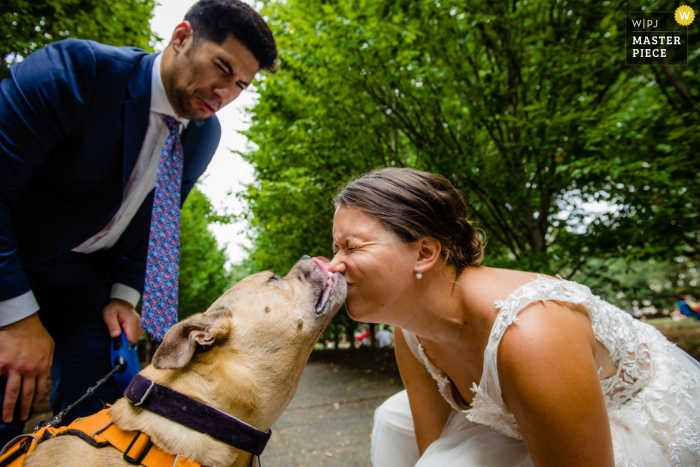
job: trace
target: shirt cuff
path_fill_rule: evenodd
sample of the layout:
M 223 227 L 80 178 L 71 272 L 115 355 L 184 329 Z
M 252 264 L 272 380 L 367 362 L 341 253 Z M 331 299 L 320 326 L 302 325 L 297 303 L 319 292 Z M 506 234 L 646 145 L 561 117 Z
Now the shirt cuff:
M 123 300 L 131 304 L 135 308 L 139 301 L 141 297 L 140 292 L 133 288 L 124 284 L 116 283 L 112 286 L 110 298 Z
M 0 327 L 8 325 L 21 320 L 37 312 L 40 308 L 31 290 L 21 295 L 5 301 L 0 301 Z

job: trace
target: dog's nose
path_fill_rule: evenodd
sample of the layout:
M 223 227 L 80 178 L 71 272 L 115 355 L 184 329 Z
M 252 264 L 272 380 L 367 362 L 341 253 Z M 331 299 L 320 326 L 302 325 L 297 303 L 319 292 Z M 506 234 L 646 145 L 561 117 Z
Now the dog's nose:
M 303 260 L 307 260 L 311 259 L 311 257 L 307 255 L 303 255 L 300 259 L 300 261 Z

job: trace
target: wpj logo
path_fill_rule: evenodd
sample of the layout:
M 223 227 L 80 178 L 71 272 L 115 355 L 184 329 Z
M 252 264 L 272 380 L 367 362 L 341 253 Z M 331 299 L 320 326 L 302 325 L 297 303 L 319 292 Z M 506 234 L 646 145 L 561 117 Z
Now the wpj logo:
M 626 65 L 635 65 L 687 66 L 688 62 L 688 25 L 694 21 L 694 12 L 690 7 L 682 6 L 675 11 L 660 11 L 650 12 L 636 11 L 626 12 L 625 37 L 626 45 Z
M 687 26 L 693 22 L 695 14 L 693 10 L 688 6 L 684 5 L 680 7 L 675 11 L 675 19 L 679 24 L 683 26 Z

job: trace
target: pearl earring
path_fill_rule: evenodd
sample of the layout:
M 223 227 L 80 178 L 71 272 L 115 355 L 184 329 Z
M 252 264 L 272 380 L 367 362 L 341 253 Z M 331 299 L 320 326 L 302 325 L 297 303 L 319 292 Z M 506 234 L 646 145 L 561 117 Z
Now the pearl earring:
M 423 276 L 420 270 L 420 268 L 418 268 L 416 273 L 416 277 L 417 279 L 421 279 Z

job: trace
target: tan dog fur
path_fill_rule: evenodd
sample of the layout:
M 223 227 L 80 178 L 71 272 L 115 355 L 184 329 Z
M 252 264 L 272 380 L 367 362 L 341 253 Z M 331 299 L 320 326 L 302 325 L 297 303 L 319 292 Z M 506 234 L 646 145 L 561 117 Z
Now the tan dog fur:
M 179 323 L 168 332 L 150 365 L 141 372 L 143 376 L 219 409 L 263 431 L 267 431 L 284 410 L 294 395 L 307 360 L 319 336 L 345 299 L 346 285 L 340 273 L 333 274 L 334 289 L 324 313 L 319 315 L 314 311 L 326 278 L 313 260 L 303 259 L 283 278 L 275 279 L 271 272 L 264 272 L 248 277 L 231 288 L 204 313 L 193 316 Z M 178 453 L 208 467 L 250 466 L 252 455 L 135 406 L 120 398 L 111 409 L 110 414 L 121 429 L 141 431 L 149 435 L 155 445 L 173 454 Z M 41 443 L 25 463 L 26 467 L 51 466 L 129 467 L 118 450 L 111 447 L 97 449 L 74 436 L 62 436 Z

